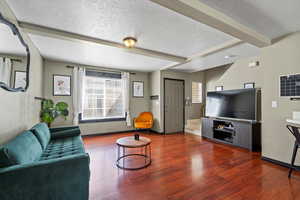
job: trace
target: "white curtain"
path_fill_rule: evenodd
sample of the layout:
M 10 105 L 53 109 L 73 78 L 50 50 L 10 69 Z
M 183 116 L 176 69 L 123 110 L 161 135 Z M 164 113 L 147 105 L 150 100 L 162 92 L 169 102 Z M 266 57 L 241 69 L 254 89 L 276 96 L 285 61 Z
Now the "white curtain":
M 130 113 L 130 73 L 128 72 L 122 72 L 123 89 L 125 111 L 126 115 L 126 123 L 128 127 L 131 127 L 132 125 Z
M 79 121 L 79 114 L 81 114 L 83 110 L 82 107 L 83 103 L 84 91 L 84 82 L 85 72 L 85 68 L 81 67 L 74 67 L 73 70 L 73 123 L 74 125 L 78 125 Z
M 10 86 L 11 76 L 12 64 L 11 59 L 7 58 L 0 57 L 0 82 L 2 82 L 8 85 L 9 86 Z

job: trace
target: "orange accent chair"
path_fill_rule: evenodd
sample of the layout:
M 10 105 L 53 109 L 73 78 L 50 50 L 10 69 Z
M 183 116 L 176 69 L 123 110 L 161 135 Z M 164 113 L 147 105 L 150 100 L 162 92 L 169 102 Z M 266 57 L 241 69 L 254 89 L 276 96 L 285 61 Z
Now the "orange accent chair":
M 138 117 L 134 119 L 134 127 L 137 129 L 149 129 L 153 127 L 153 116 L 151 112 L 142 112 Z

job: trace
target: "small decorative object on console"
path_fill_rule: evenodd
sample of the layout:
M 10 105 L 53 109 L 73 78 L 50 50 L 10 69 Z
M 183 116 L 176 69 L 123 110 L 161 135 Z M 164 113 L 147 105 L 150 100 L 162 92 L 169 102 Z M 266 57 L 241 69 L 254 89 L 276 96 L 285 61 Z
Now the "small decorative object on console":
M 135 140 L 139 140 L 139 134 L 135 134 L 134 136 Z

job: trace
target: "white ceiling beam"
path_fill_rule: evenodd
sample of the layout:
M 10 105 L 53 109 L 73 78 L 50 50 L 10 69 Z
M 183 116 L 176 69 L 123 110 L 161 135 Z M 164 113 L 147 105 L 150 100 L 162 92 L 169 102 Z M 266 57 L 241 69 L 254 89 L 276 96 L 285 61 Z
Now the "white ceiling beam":
M 59 39 L 70 41 L 80 42 L 87 43 L 91 43 L 108 46 L 122 49 L 127 52 L 140 55 L 156 58 L 164 60 L 168 60 L 174 62 L 184 62 L 187 58 L 162 52 L 146 49 L 137 47 L 129 48 L 125 47 L 123 44 L 111 41 L 105 40 L 78 34 L 65 31 L 47 27 L 42 26 L 29 23 L 25 22 L 21 22 L 19 21 L 18 23 L 21 28 L 25 31 L 32 34 L 49 37 Z
M 151 1 L 185 16 L 194 19 L 194 20 L 219 30 L 241 40 L 258 47 L 263 47 L 271 45 L 271 39 L 242 24 L 238 22 L 224 14 L 210 7 L 203 3 L 198 0 L 151 0 Z
M 183 62 L 169 65 L 162 68 L 161 69 L 161 70 L 165 70 L 177 67 L 184 64 L 191 62 L 193 60 L 198 58 L 207 56 L 221 51 L 228 48 L 231 48 L 240 44 L 244 43 L 244 42 L 238 39 L 233 39 L 219 45 L 212 47 L 204 51 L 193 55 L 189 57 Z
M 204 51 L 193 55 L 187 58 L 189 59 L 186 60 L 191 60 L 200 57 L 204 57 L 221 51 L 225 49 L 231 48 L 240 44 L 244 43 L 245 42 L 238 39 L 233 39 L 219 45 L 212 47 Z

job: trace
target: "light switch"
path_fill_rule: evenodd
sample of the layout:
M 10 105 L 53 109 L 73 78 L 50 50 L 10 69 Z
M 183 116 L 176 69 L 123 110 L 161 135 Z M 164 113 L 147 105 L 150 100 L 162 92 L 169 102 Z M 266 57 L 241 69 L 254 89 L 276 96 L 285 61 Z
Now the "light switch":
M 278 107 L 277 102 L 278 101 L 272 101 L 272 108 L 277 108 Z

